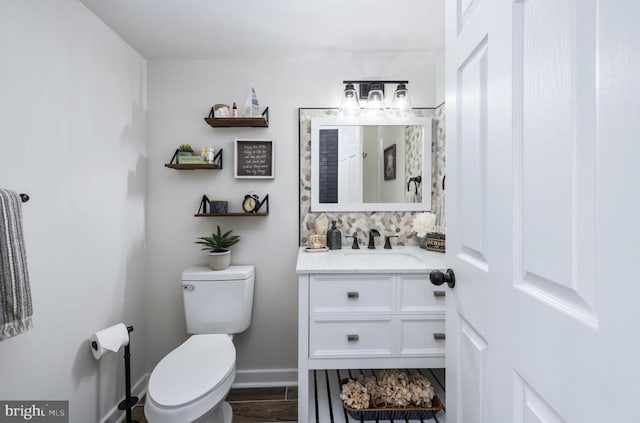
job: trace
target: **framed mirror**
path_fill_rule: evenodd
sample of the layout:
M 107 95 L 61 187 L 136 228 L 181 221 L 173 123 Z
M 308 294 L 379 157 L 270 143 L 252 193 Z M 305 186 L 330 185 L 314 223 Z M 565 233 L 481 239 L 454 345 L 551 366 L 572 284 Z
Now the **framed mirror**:
M 431 209 L 431 179 L 432 123 L 429 117 L 332 117 L 311 118 L 311 212 L 336 211 L 427 211 Z

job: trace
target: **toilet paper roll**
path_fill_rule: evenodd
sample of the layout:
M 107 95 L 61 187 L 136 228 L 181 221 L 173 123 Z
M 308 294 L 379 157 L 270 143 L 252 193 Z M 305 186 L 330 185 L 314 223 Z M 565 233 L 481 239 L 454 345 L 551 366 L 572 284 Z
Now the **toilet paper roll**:
M 115 325 L 104 329 L 93 334 L 90 339 L 90 347 L 95 359 L 99 359 L 108 352 L 116 352 L 123 346 L 129 345 L 129 334 L 126 326 L 122 322 Z

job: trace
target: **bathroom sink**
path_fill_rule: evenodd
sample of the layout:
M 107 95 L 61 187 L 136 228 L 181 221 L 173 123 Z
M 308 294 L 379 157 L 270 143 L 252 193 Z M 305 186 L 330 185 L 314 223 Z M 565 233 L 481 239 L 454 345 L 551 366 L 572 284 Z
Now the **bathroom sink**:
M 434 269 L 442 269 L 446 268 L 445 258 L 444 254 L 427 251 L 416 246 L 398 246 L 391 250 L 387 250 L 380 248 L 373 250 L 363 249 L 357 250 L 345 249 L 311 253 L 305 252 L 303 247 L 300 248 L 296 269 L 297 273 L 424 273 Z
M 422 261 L 409 254 L 393 252 L 379 251 L 381 252 L 371 251 L 362 251 L 360 252 L 342 252 L 343 260 L 354 265 L 359 266 L 361 265 L 366 266 L 391 268 L 396 267 L 405 267 L 408 265 L 417 265 L 422 264 Z

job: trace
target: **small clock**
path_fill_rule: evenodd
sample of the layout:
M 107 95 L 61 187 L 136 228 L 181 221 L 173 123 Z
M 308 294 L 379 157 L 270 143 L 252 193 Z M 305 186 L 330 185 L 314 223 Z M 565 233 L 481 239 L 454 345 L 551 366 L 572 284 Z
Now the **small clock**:
M 244 198 L 242 205 L 243 210 L 247 213 L 253 213 L 257 212 L 261 205 L 259 202 L 259 198 L 257 195 L 253 194 L 247 194 Z

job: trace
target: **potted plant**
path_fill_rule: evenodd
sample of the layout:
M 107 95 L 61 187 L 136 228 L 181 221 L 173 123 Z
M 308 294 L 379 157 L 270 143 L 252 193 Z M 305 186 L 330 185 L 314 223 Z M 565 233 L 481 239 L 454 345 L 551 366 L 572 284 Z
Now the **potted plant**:
M 178 156 L 192 156 L 193 154 L 193 150 L 190 144 L 181 144 L 179 147 Z
M 201 237 L 194 243 L 204 245 L 201 251 L 209 251 L 209 267 L 213 270 L 222 270 L 227 268 L 230 264 L 230 252 L 229 247 L 239 242 L 241 236 L 231 235 L 232 231 L 231 229 L 223 234 L 219 224 L 217 227 L 217 232 L 213 233 L 210 237 Z

